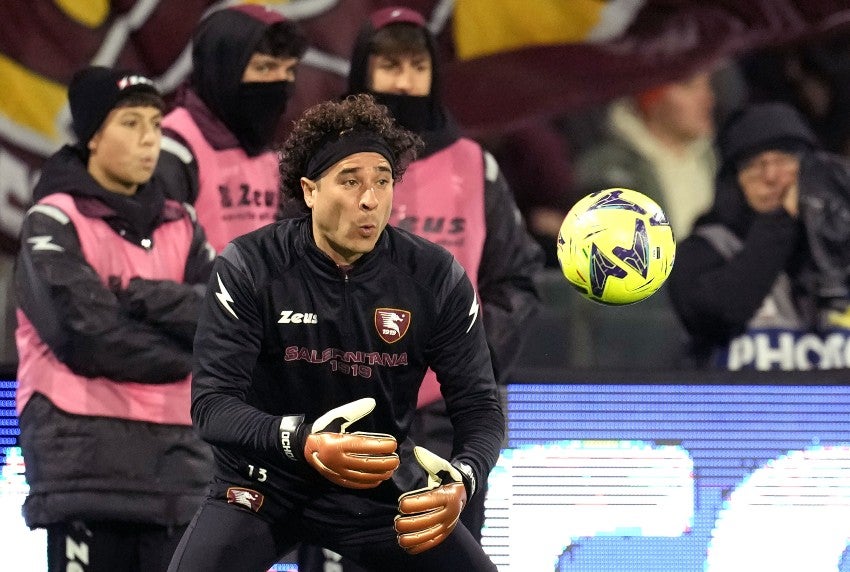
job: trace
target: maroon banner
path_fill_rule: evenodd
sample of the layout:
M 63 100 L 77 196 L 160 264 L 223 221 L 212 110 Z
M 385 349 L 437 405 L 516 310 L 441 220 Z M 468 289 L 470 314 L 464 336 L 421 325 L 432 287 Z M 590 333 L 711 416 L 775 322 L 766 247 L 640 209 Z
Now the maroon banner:
M 401 0 L 394 2 L 374 0 L 296 0 L 265 3 L 304 24 L 313 45 L 299 72 L 296 93 L 287 113 L 289 121 L 315 102 L 338 96 L 344 89 L 349 51 L 365 14 L 375 8 L 399 3 L 422 11 L 431 22 L 445 56 L 444 98 L 462 126 L 473 136 L 494 135 L 525 122 L 583 109 L 682 75 L 717 60 L 762 47 L 794 43 L 850 28 L 850 7 L 841 0 L 719 0 L 711 3 L 697 0 L 647 0 L 642 3 L 611 0 L 606 4 L 636 6 L 618 34 L 603 41 L 534 45 L 465 60 L 457 59 L 452 19 L 457 3 L 433 0 Z M 188 48 L 193 28 L 206 11 L 229 3 L 206 0 L 120 0 L 93 2 L 78 0 L 5 0 L 0 7 L 0 252 L 13 253 L 17 247 L 15 240 L 41 161 L 69 138 L 67 107 L 63 101 L 65 86 L 76 69 L 91 62 L 132 68 L 153 77 L 166 93 L 172 93 L 189 72 Z
M 683 0 L 648 0 L 621 37 L 602 44 L 581 44 L 538 46 L 466 61 L 453 61 L 448 64 L 445 85 L 447 102 L 463 125 L 473 134 L 498 132 L 512 124 L 580 109 L 645 89 L 668 80 L 683 77 L 714 62 L 758 48 L 788 44 L 849 29 L 850 7 L 847 2 L 826 0 L 722 0 L 711 2 Z

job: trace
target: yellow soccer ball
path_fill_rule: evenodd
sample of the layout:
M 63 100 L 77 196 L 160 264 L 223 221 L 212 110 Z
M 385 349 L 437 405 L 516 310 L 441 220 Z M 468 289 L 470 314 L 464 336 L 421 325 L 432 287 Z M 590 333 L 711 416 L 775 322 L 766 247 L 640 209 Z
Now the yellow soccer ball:
M 675 259 L 675 242 L 671 227 L 665 214 L 657 203 L 642 193 L 630 189 L 612 188 L 586 195 L 571 208 L 561 225 L 557 242 L 557 253 L 562 272 L 568 281 L 585 297 L 596 302 L 611 305 L 626 305 L 644 300 L 658 290 L 669 276 Z

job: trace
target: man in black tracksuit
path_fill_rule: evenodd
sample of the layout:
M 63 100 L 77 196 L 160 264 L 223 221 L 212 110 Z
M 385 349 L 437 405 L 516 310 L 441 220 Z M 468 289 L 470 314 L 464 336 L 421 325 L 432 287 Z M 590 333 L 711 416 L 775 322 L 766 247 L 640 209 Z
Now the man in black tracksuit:
M 196 338 L 192 417 L 201 436 L 213 445 L 217 465 L 210 497 L 200 509 L 172 560 L 171 570 L 265 570 L 301 540 L 326 546 L 370 570 L 496 570 L 458 517 L 496 461 L 505 427 L 475 292 L 463 269 L 444 248 L 388 225 L 394 182 L 400 178 L 421 141 L 398 126 L 367 95 L 317 105 L 299 119 L 282 152 L 283 191 L 303 198 L 311 215 L 274 224 L 234 240 L 217 259 Z M 413 446 L 408 437 L 422 379 L 428 366 L 437 373 L 457 437 L 450 461 Z

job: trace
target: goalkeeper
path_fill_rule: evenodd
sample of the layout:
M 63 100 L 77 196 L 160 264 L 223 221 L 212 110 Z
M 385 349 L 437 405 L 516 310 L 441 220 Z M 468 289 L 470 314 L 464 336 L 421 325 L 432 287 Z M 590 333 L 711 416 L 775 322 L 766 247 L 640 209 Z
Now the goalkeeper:
M 369 570 L 496 570 L 458 516 L 496 462 L 505 427 L 475 292 L 462 268 L 442 247 L 388 225 L 394 187 L 422 142 L 417 136 L 398 127 L 367 94 L 313 106 L 297 121 L 280 154 L 283 192 L 304 202 L 310 214 L 268 226 L 230 242 L 216 261 L 195 341 L 192 417 L 199 434 L 212 445 L 217 463 L 209 494 L 181 541 L 169 571 L 266 570 L 301 541 L 325 546 Z M 415 412 L 419 386 L 428 367 L 436 371 L 456 435 L 451 459 L 443 459 L 413 444 L 407 435 Z

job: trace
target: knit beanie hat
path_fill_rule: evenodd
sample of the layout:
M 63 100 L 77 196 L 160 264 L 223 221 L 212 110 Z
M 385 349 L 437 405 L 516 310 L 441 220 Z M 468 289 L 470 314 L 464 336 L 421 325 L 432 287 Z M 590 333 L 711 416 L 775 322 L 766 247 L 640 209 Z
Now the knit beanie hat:
M 718 146 L 725 167 L 740 165 L 750 158 L 764 151 L 802 152 L 818 146 L 817 138 L 798 111 L 788 104 L 777 102 L 752 104 L 730 117 L 718 136 Z
M 120 70 L 98 66 L 90 66 L 75 72 L 68 89 L 68 96 L 73 128 L 80 144 L 84 147 L 101 126 L 111 110 L 123 99 L 132 93 L 144 92 L 159 95 L 158 91 L 150 79 L 126 70 Z

